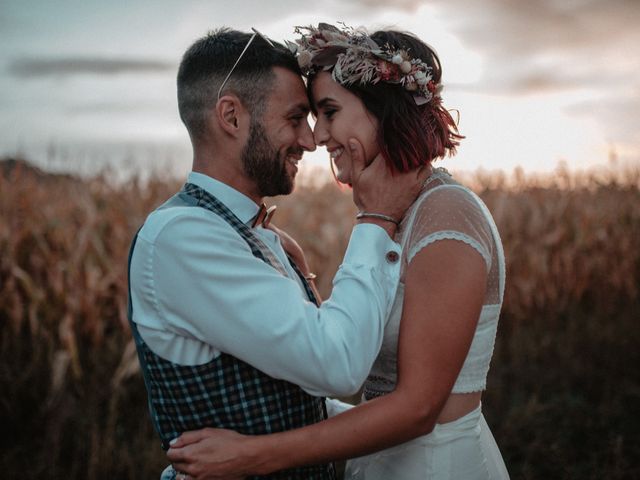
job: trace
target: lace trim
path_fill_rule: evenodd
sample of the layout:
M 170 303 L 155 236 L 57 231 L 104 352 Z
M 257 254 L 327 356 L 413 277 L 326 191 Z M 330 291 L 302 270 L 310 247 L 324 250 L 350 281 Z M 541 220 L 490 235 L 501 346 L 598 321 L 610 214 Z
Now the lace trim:
M 427 178 L 423 184 L 422 188 L 424 189 L 430 184 L 437 179 L 443 176 L 446 176 L 452 178 L 452 175 L 443 167 L 436 167 L 438 168 L 433 168 L 432 171 L 431 175 Z
M 474 248 L 483 258 L 487 267 L 487 271 L 490 271 L 491 267 L 491 256 L 489 255 L 478 241 L 467 235 L 456 231 L 447 230 L 433 233 L 423 238 L 414 245 L 410 250 L 407 256 L 407 263 L 411 262 L 412 258 L 421 250 L 427 246 L 438 241 L 447 239 L 460 241 Z
M 479 392 L 486 390 L 486 382 L 487 372 L 484 379 L 480 381 L 477 380 L 475 381 L 467 379 L 461 379 L 459 376 L 452 389 L 451 393 L 458 394 L 470 393 Z
M 387 391 L 375 390 L 368 388 L 364 387 L 366 388 L 363 391 L 363 395 L 364 399 L 368 401 L 373 399 L 376 398 L 384 396 L 390 393 L 391 393 L 391 391 Z
M 395 379 L 391 379 L 377 375 L 369 375 L 363 389 L 363 395 L 366 400 L 370 400 L 390 393 L 395 389 L 396 383 Z M 388 390 L 384 388 L 388 386 Z
M 369 375 L 367 379 L 368 384 L 369 383 L 382 384 L 388 385 L 395 386 L 395 381 L 378 375 Z

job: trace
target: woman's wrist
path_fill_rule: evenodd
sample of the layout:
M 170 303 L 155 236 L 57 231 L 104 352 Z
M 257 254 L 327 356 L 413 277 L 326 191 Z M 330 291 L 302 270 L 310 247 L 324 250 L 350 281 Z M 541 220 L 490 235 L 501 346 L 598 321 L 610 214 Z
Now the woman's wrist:
M 386 231 L 390 238 L 393 239 L 397 228 L 396 224 L 382 220 L 374 218 L 368 217 L 363 217 L 365 218 L 356 219 L 356 224 L 364 224 L 364 223 L 377 225 Z
M 356 219 L 360 220 L 361 219 L 374 219 L 394 224 L 396 227 L 399 225 L 400 221 L 388 215 L 379 213 L 363 211 L 359 211 L 356 216 Z
M 247 463 L 248 469 L 243 473 L 247 475 L 267 475 L 283 469 L 288 468 L 286 464 L 282 462 L 282 458 L 286 458 L 286 453 L 278 451 L 278 442 L 271 438 L 275 435 L 257 435 L 247 437 L 246 447 L 247 457 L 250 461 Z

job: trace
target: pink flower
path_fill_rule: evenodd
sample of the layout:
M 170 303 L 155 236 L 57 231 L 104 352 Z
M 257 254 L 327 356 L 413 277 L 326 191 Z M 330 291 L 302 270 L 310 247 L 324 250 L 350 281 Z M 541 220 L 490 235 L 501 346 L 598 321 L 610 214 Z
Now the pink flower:
M 398 70 L 397 66 L 384 60 L 378 59 L 376 69 L 380 75 L 380 79 L 383 81 L 394 81 L 398 79 Z

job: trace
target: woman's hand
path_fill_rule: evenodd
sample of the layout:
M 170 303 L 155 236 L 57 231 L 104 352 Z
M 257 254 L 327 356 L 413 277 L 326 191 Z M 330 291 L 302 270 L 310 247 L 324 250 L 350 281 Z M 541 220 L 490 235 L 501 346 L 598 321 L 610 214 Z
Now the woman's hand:
M 370 163 L 366 163 L 364 148 L 356 138 L 350 138 L 349 145 L 352 160 L 351 169 L 351 177 L 353 189 L 353 201 L 360 211 L 383 214 L 400 221 L 406 211 L 418 196 L 431 169 L 426 166 L 403 173 L 390 171 L 381 152 Z
M 176 439 L 167 452 L 167 456 L 177 471 L 187 475 L 186 479 L 205 480 L 218 480 L 225 479 L 230 480 L 241 479 L 250 474 L 254 474 L 256 470 L 249 470 L 253 461 L 251 451 L 248 447 L 251 437 L 229 430 L 207 428 L 196 431 L 186 432 Z

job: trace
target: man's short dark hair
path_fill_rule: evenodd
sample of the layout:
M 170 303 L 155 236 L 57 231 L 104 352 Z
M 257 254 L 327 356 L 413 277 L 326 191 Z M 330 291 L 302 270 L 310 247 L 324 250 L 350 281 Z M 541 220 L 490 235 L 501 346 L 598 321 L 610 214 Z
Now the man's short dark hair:
M 222 28 L 211 32 L 199 39 L 185 52 L 180 65 L 177 78 L 178 106 L 181 119 L 192 137 L 196 138 L 204 132 L 208 112 L 215 105 L 219 88 L 252 35 L 226 28 Z M 287 48 L 273 41 L 274 48 L 258 35 L 253 41 L 234 70 L 222 93 L 233 92 L 251 113 L 253 119 L 260 118 L 265 108 L 267 97 L 272 89 L 275 76 L 272 69 L 277 66 L 288 69 L 299 75 L 301 74 L 295 58 Z

